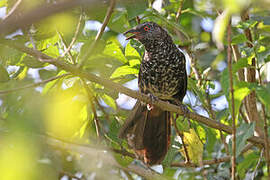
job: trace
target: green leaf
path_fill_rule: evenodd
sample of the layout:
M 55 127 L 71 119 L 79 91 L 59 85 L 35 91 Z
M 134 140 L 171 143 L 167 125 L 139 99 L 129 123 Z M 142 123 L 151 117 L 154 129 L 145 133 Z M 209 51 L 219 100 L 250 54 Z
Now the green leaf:
M 203 149 L 204 151 L 203 145 L 200 139 L 196 133 L 194 129 L 190 129 L 189 132 L 184 132 L 184 141 L 187 147 L 188 154 L 191 161 L 196 164 L 200 164 L 198 163 L 201 162 L 203 158 Z M 184 150 L 183 147 L 180 151 L 183 156 L 185 156 Z
M 108 27 L 112 30 L 116 32 L 121 33 L 128 29 L 129 25 L 129 22 L 127 20 L 127 12 L 122 10 L 120 11 L 116 10 L 112 15 L 110 22 L 108 23 Z
M 140 55 L 137 51 L 136 49 L 131 46 L 130 41 L 129 41 L 125 48 L 125 55 L 128 60 L 130 60 L 139 59 L 139 60 L 141 59 Z
M 60 53 L 59 55 L 59 50 L 57 44 L 59 40 L 59 36 L 57 35 L 54 36 L 38 42 L 37 45 L 38 50 L 40 50 L 44 53 L 51 57 L 55 58 L 59 57 Z
M 110 41 L 108 42 L 107 42 L 106 46 L 103 52 L 106 55 L 110 57 L 112 57 L 122 62 L 122 63 L 126 63 L 127 61 L 127 60 L 124 55 L 118 43 L 114 41 Z
M 236 157 L 238 157 L 243 149 L 244 149 L 246 142 L 247 139 L 253 136 L 255 127 L 255 123 L 249 123 L 251 124 L 244 123 L 239 127 L 237 128 L 236 135 Z M 229 144 L 230 144 L 229 149 L 231 153 L 232 151 L 231 146 L 232 148 L 232 143 L 231 138 Z
M 0 3 L 0 7 L 8 6 L 7 5 L 7 0 L 1 0 Z
M 259 156 L 254 152 L 251 152 L 244 154 L 244 157 L 242 162 L 238 163 L 237 168 L 237 172 L 239 173 L 240 179 L 245 179 L 246 174 L 247 176 L 247 171 L 257 164 Z
M 233 73 L 236 73 L 239 69 L 244 68 L 249 66 L 248 61 L 248 59 L 246 58 L 240 58 L 237 62 L 233 64 L 232 69 L 233 69 Z
M 179 149 L 177 149 L 171 146 L 168 150 L 168 151 L 163 161 L 162 160 L 162 165 L 165 167 L 170 167 L 170 166 L 173 161 L 175 157 L 179 152 Z
M 231 44 L 233 45 L 245 43 L 247 40 L 246 36 L 243 34 L 239 34 L 235 35 L 232 39 Z
M 46 84 L 43 89 L 42 92 L 43 96 L 44 95 L 50 92 L 50 90 L 57 89 L 57 88 L 61 88 L 63 80 L 65 79 L 63 78 L 59 78 L 61 79 L 58 79 L 51 81 L 47 83 Z M 56 75 L 61 75 L 66 73 L 65 71 L 61 71 Z
M 10 77 L 9 79 L 9 75 L 5 68 L 0 64 L 0 83 L 6 82 L 9 81 Z
M 215 42 L 218 48 L 222 49 L 223 47 L 223 43 L 224 35 L 226 31 L 227 26 L 229 22 L 229 20 L 231 16 L 231 12 L 229 10 L 225 10 L 216 18 L 214 26 L 212 33 L 213 39 Z
M 22 64 L 30 68 L 39 68 L 44 67 L 42 66 L 46 63 L 41 62 L 37 59 L 31 56 L 27 55 L 28 56 L 23 57 L 23 59 L 21 63 L 24 63 Z
M 125 66 L 121 66 L 114 71 L 110 78 L 115 78 L 127 75 L 135 74 L 136 76 L 139 72 L 140 71 L 136 68 L 128 66 L 129 65 L 123 65 Z
M 3 45 L 0 45 L 0 58 L 2 62 L 3 65 L 18 65 L 16 64 L 20 61 L 22 54 L 23 56 L 23 53 L 16 50 Z M 16 43 L 15 41 L 14 43 Z
M 251 89 L 249 83 L 241 81 L 239 82 L 237 82 L 234 87 L 234 94 L 235 110 L 236 114 L 240 113 L 239 112 L 239 109 L 241 104 L 243 100 L 251 91 Z
M 242 22 L 241 20 L 238 25 L 236 27 L 241 29 L 245 29 L 255 27 L 255 26 L 258 22 L 254 20 L 249 20 Z
M 115 110 L 117 109 L 117 106 L 115 100 L 111 97 L 106 94 L 102 94 L 104 95 L 101 95 L 102 100 L 109 106 Z
M 135 17 L 136 16 L 137 16 L 144 12 L 147 7 L 147 2 L 144 0 L 130 0 L 128 1 L 120 1 L 126 9 L 128 14 L 128 18 L 129 20 Z
M 256 88 L 256 92 L 260 100 L 268 109 L 269 111 L 270 109 L 270 83 L 268 83 L 268 85 L 266 87 L 258 85 Z

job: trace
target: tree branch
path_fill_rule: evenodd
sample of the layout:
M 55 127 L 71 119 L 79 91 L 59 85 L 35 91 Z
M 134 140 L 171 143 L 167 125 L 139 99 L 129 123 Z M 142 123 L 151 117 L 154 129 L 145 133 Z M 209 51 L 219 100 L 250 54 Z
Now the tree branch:
M 42 19 L 47 17 L 53 14 L 61 12 L 65 10 L 73 8 L 78 6 L 89 5 L 93 5 L 100 3 L 100 0 L 67 0 L 65 1 L 58 1 L 55 3 L 44 3 L 44 4 L 37 7 L 21 16 L 13 16 L 15 15 L 10 16 L 4 20 L 0 23 L 0 34 L 4 35 L 12 32 L 20 28 L 23 28 L 41 20 Z
M 204 166 L 205 165 L 209 165 L 218 164 L 224 162 L 230 161 L 231 160 L 231 156 L 227 155 L 229 156 L 227 156 L 220 158 L 215 158 L 211 160 L 206 160 L 202 161 L 202 165 Z M 196 164 L 189 162 L 190 163 L 182 162 L 178 162 L 176 163 L 172 163 L 171 166 L 174 167 L 191 167 L 195 168 L 197 167 L 201 167 L 201 165 Z M 242 154 L 246 152 L 254 145 L 250 144 L 250 143 L 245 146 L 245 148 L 241 151 L 241 155 Z
M 94 40 L 86 54 L 83 56 L 79 65 L 80 67 L 83 66 L 83 65 L 88 57 L 92 54 L 94 49 L 96 46 L 96 45 L 100 39 L 103 34 L 106 27 L 109 22 L 110 19 L 114 9 L 116 2 L 116 0 L 110 0 L 110 4 L 106 14 L 102 25 L 97 34 L 95 38 L 95 42 Z
M 29 88 L 33 88 L 49 82 L 57 79 L 62 78 L 66 76 L 71 75 L 70 73 L 68 73 L 61 75 L 52 77 L 46 80 L 44 80 L 40 82 L 31 84 L 21 87 L 11 89 L 7 90 L 0 91 L 0 95 L 8 94 L 11 93 L 21 90 L 27 89 Z
M 179 6 L 176 16 L 176 21 L 177 23 L 181 15 L 182 11 L 183 4 L 184 0 L 180 0 L 179 5 Z
M 51 137 L 41 136 L 46 142 L 49 145 L 58 149 L 67 149 L 73 152 L 76 152 L 80 154 L 84 155 L 84 158 L 88 158 L 92 161 L 94 157 L 99 159 L 99 161 L 105 161 L 107 166 L 112 166 L 116 167 L 125 171 L 132 172 L 147 179 L 162 179 L 166 180 L 162 176 L 147 169 L 134 165 L 130 165 L 127 167 L 122 167 L 107 150 L 103 149 L 93 148 L 89 146 L 72 143 L 70 143 L 56 139 Z
M 29 48 L 19 43 L 10 42 L 9 40 L 1 40 L 0 43 L 28 54 L 40 60 L 40 61 L 47 62 L 56 66 L 59 68 L 78 76 L 85 78 L 90 81 L 103 85 L 105 87 L 110 89 L 115 92 L 119 92 L 127 95 L 134 98 L 147 103 L 150 103 L 159 107 L 167 111 L 178 113 L 180 115 L 184 115 L 184 112 L 181 107 L 164 101 L 158 100 L 153 104 L 153 100 L 147 95 L 137 92 L 125 87 L 120 84 L 101 77 L 99 77 L 91 73 L 83 71 L 75 66 L 64 61 L 59 61 L 49 56 L 31 48 Z M 215 121 L 209 118 L 200 115 L 194 112 L 186 113 L 187 118 L 194 120 L 207 126 L 212 128 L 221 130 L 229 134 L 232 134 L 232 128 L 226 125 Z M 253 136 L 248 139 L 248 141 L 258 144 L 263 145 L 264 142 L 263 138 Z
M 245 98 L 247 102 L 247 111 L 248 117 L 250 122 L 256 122 L 255 125 L 256 123 L 255 129 L 257 134 L 261 137 L 265 136 L 264 135 L 262 130 L 263 128 L 262 127 L 263 123 L 260 119 L 257 107 L 256 99 L 256 95 L 255 91 L 253 91 Z M 256 59 L 254 58 L 252 58 L 251 67 L 248 67 L 246 73 L 246 81 L 249 82 L 253 83 L 256 82 L 256 69 L 255 71 L 256 63 Z M 253 46 L 251 42 L 253 41 L 250 29 L 249 30 L 248 28 L 244 30 L 246 38 L 248 39 L 247 46 L 250 48 L 254 47 Z M 250 19 L 249 18 L 248 11 L 244 11 L 241 15 L 241 17 L 242 21 L 246 21 Z
M 232 122 L 232 158 L 231 162 L 232 166 L 232 175 L 231 173 L 232 180 L 235 180 L 236 170 L 236 125 L 235 114 L 234 95 L 233 78 L 232 65 L 232 61 L 231 42 L 231 21 L 230 19 L 229 22 L 227 29 L 227 44 L 228 42 L 227 51 L 228 70 L 229 72 L 229 84 L 231 99 L 231 106 L 232 114 L 231 112 Z M 231 17 L 229 18 L 231 19 Z

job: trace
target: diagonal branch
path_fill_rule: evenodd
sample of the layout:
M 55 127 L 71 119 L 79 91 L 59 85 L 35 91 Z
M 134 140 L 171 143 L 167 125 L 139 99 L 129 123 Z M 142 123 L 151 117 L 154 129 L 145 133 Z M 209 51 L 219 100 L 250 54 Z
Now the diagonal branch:
M 31 48 L 29 48 L 19 43 L 10 42 L 9 40 L 1 40 L 0 43 L 23 52 L 34 57 L 35 57 L 41 61 L 44 61 L 54 65 L 59 68 L 78 76 L 85 78 L 90 81 L 100 84 L 107 88 L 111 89 L 113 91 L 122 93 L 139 100 L 148 103 L 153 103 L 151 98 L 149 96 L 136 91 L 134 91 L 110 80 L 100 77 L 88 72 L 82 70 L 73 65 L 63 61 L 59 61 L 49 56 Z M 194 112 L 186 113 L 187 118 L 194 120 L 207 126 L 216 129 L 221 130 L 229 134 L 232 134 L 232 129 L 231 127 L 206 117 L 200 115 Z M 155 105 L 167 111 L 178 113 L 180 115 L 184 115 L 184 110 L 180 107 L 161 100 L 157 100 L 154 104 Z M 247 140 L 256 144 L 264 144 L 263 138 L 253 136 Z
M 82 19 L 83 15 L 82 12 L 81 12 L 77 26 L 73 37 L 71 42 L 68 47 L 67 47 L 65 51 L 61 56 L 62 57 L 63 57 L 68 53 L 69 53 L 72 47 L 76 41 L 79 33 L 80 28 L 81 28 L 82 21 L 83 17 Z
M 61 140 L 46 136 L 39 136 L 43 139 L 44 139 L 47 144 L 58 149 L 67 149 L 70 151 L 82 154 L 85 159 L 89 159 L 89 161 L 93 161 L 93 158 L 98 158 L 100 162 L 101 161 L 105 161 L 107 166 L 113 166 L 117 168 L 121 169 L 125 171 L 132 172 L 138 175 L 147 179 L 166 179 L 160 175 L 149 170 L 138 166 L 136 165 L 129 165 L 128 167 L 124 167 L 120 165 L 110 153 L 108 153 L 108 150 L 101 148 L 93 148 L 87 145 L 83 145 L 72 143 L 66 142 Z
M 96 36 L 94 41 L 92 43 L 90 47 L 88 52 L 83 56 L 79 65 L 80 67 L 83 66 L 83 65 L 88 57 L 92 54 L 94 49 L 95 49 L 95 47 L 99 41 L 104 32 L 105 29 L 107 25 L 108 24 L 113 12 L 116 2 L 116 0 L 111 0 L 110 3 L 109 7 L 105 16 L 102 26 L 99 30 Z
M 36 22 L 40 21 L 40 20 L 56 13 L 62 12 L 62 11 L 77 7 L 78 6 L 89 5 L 93 5 L 100 3 L 100 0 L 68 0 L 64 1 L 58 1 L 55 3 L 45 3 L 31 10 L 23 15 L 18 17 L 14 16 L 8 18 L 0 23 L 0 34 L 7 34 L 12 32 L 20 28 L 23 28 L 28 26 Z
M 71 75 L 70 73 L 68 73 L 61 75 L 52 77 L 46 80 L 44 80 L 40 82 L 26 85 L 22 87 L 15 88 L 7 90 L 0 91 L 0 95 L 2 95 L 16 92 L 20 90 L 28 89 L 29 88 L 33 88 L 49 82 L 57 79 L 62 78 L 66 76 Z
M 231 40 L 231 21 L 230 19 L 229 22 L 227 29 L 227 44 L 228 42 L 227 51 L 228 70 L 229 72 L 229 84 L 231 99 L 231 105 L 232 111 L 231 115 L 232 119 L 232 158 L 231 162 L 232 166 L 232 171 L 231 175 L 232 179 L 233 180 L 235 179 L 236 171 L 236 126 L 235 113 L 234 94 L 233 80 L 232 65 L 232 59 Z M 230 18 L 231 20 L 231 17 Z

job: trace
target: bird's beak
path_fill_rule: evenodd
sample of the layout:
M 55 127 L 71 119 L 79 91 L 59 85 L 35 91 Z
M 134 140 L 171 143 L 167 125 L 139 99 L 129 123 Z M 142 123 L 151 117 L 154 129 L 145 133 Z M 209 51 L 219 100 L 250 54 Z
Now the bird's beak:
M 124 31 L 124 35 L 129 34 L 127 33 L 132 33 L 133 35 L 129 37 L 126 38 L 126 40 L 133 39 L 134 38 L 138 39 L 139 36 L 137 36 L 141 33 L 139 31 L 135 29 L 130 29 L 132 30 L 129 30 L 125 32 Z

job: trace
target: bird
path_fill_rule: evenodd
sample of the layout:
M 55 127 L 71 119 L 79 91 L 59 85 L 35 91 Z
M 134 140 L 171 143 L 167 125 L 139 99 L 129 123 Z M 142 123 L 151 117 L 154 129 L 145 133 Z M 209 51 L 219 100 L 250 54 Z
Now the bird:
M 173 42 L 172 38 L 166 30 L 154 22 L 144 22 L 125 32 L 124 35 L 133 34 L 125 40 L 134 39 L 144 45 L 145 51 L 140 66 L 138 77 L 138 83 L 139 91 L 150 96 L 153 102 L 157 99 L 167 101 L 176 105 L 182 105 L 182 102 L 187 90 L 187 84 L 186 61 L 184 55 Z M 155 105 L 147 104 L 143 102 L 137 101 L 134 107 L 120 130 L 119 129 L 118 137 L 127 140 L 129 146 L 134 149 L 135 154 L 138 159 L 142 160 L 145 164 L 150 165 L 161 164 L 167 153 L 170 143 L 172 113 L 168 111 L 163 110 Z

